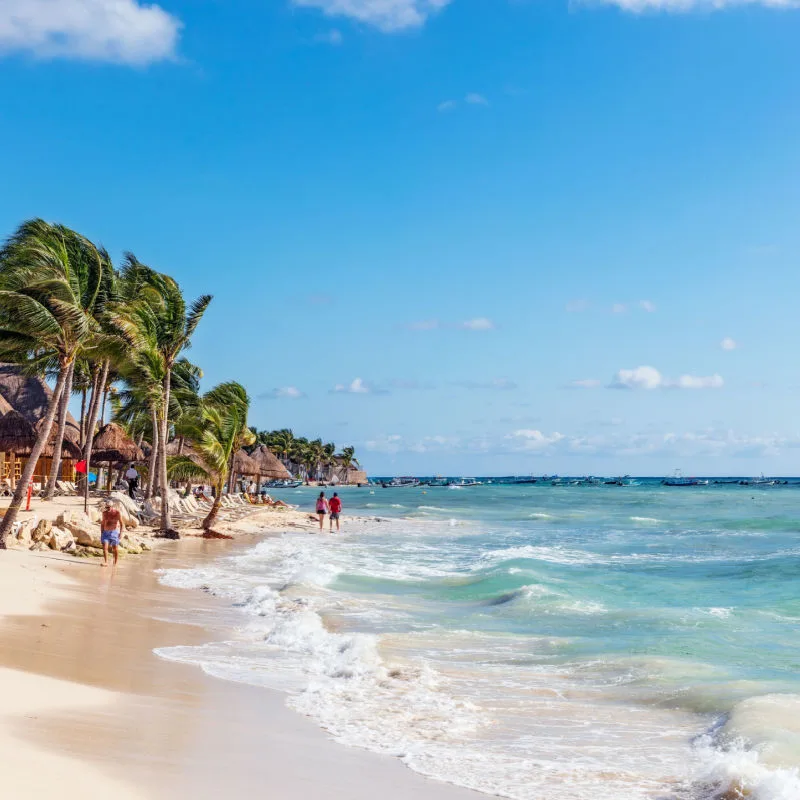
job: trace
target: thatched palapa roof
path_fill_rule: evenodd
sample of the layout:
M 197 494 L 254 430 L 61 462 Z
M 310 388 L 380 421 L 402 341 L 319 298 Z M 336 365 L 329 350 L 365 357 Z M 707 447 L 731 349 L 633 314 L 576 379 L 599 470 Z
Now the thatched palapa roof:
M 0 363 L 0 395 L 5 403 L 24 416 L 31 425 L 35 426 L 46 416 L 49 403 L 52 396 L 52 390 L 45 381 L 38 377 L 24 375 L 18 366 L 6 363 Z M 65 437 L 71 441 L 78 442 L 80 437 L 79 425 L 72 415 L 68 413 Z
M 19 456 L 25 456 L 30 455 L 37 438 L 37 434 L 32 424 L 19 412 L 12 410 L 0 417 L 0 452 L 13 453 Z
M 195 454 L 193 444 L 185 439 L 176 438 L 167 443 L 166 454 L 169 456 L 183 455 L 188 456 L 192 456 Z
M 19 457 L 26 457 L 30 455 L 38 438 L 38 433 L 41 423 L 35 426 L 22 414 L 16 410 L 12 410 L 0 417 L 0 452 L 12 453 Z M 79 458 L 80 450 L 77 444 L 65 438 L 62 447 L 61 454 L 63 458 Z M 41 457 L 52 458 L 55 451 L 54 447 L 57 430 L 55 423 L 52 428 L 48 442 L 41 452 Z
M 233 473 L 236 475 L 257 476 L 259 473 L 259 464 L 244 451 L 240 449 L 234 456 Z
M 93 444 L 93 459 L 97 462 L 107 462 L 118 464 L 143 460 L 143 454 L 136 444 L 118 424 L 108 423 L 101 428 L 96 435 Z
M 1 394 L 0 397 L 0 416 L 1 416 L 13 410 L 13 408 L 5 399 Z
M 81 449 L 78 443 L 77 434 L 75 438 L 71 438 L 69 426 L 67 424 L 61 450 L 62 454 L 62 458 L 79 459 L 81 456 Z M 55 441 L 58 430 L 57 418 L 53 423 L 48 441 L 42 453 L 44 457 L 53 458 L 55 450 Z M 35 426 L 37 433 L 41 430 L 44 420 L 40 420 Z
M 290 479 L 293 477 L 273 453 L 265 445 L 261 445 L 250 454 L 250 458 L 255 461 L 258 467 L 258 474 L 266 478 L 273 480 L 281 480 Z

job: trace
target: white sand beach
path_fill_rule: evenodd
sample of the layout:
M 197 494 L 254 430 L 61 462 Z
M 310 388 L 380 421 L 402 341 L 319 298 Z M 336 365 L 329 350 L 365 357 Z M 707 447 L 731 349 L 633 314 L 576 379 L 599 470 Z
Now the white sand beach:
M 0 555 L 0 771 L 3 796 L 18 798 L 60 797 L 65 798 L 244 798 L 259 794 L 286 800 L 333 798 L 341 800 L 398 800 L 412 796 L 429 800 L 460 800 L 481 795 L 428 780 L 406 769 L 398 760 L 335 744 L 311 722 L 285 707 L 282 693 L 210 678 L 195 667 L 164 661 L 152 653 L 155 647 L 208 641 L 207 625 L 219 601 L 200 593 L 171 589 L 157 583 L 156 568 L 195 565 L 253 540 L 247 535 L 237 542 L 190 539 L 163 543 L 152 552 L 123 559 L 116 570 L 101 570 L 97 559 L 77 559 L 51 552 L 8 551 Z M 267 512 L 238 525 L 250 530 L 267 525 L 273 528 L 311 524 L 306 514 Z M 165 621 L 190 616 L 198 624 L 188 625 Z

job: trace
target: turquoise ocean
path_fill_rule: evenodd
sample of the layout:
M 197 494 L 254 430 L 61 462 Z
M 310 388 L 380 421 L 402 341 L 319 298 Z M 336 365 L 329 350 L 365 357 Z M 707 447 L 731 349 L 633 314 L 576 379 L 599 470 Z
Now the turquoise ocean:
M 800 782 L 800 486 L 747 487 L 730 485 L 670 488 L 649 481 L 639 486 L 504 486 L 341 489 L 346 515 L 341 537 L 291 533 L 267 539 L 198 568 L 166 571 L 160 579 L 168 585 L 210 591 L 238 609 L 240 623 L 226 640 L 156 651 L 164 658 L 189 662 L 220 678 L 284 690 L 289 706 L 308 716 L 343 744 L 395 755 L 413 769 L 434 778 L 516 800 L 735 800 L 799 800 Z M 277 491 L 279 497 L 311 511 L 315 489 Z

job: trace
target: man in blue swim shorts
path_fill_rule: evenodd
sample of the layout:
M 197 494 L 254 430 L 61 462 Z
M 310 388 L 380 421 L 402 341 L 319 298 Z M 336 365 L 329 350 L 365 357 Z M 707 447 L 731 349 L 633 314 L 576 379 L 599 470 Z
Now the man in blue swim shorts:
M 111 549 L 113 557 L 113 564 L 116 565 L 118 560 L 118 551 L 121 529 L 121 518 L 120 513 L 116 506 L 109 500 L 103 506 L 101 521 L 101 542 L 103 550 L 103 567 L 108 566 L 108 557 L 109 549 Z

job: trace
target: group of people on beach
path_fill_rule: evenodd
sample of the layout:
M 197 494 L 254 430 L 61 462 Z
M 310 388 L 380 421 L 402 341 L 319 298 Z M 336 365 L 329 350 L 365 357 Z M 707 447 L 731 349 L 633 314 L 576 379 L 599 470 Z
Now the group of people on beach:
M 337 532 L 340 532 L 340 516 L 342 509 L 342 503 L 338 493 L 334 492 L 332 498 L 328 501 L 324 491 L 320 493 L 316 503 L 316 510 L 319 520 L 319 528 L 321 532 L 324 527 L 325 516 L 329 516 L 330 520 L 330 530 L 332 533 L 335 521 Z

